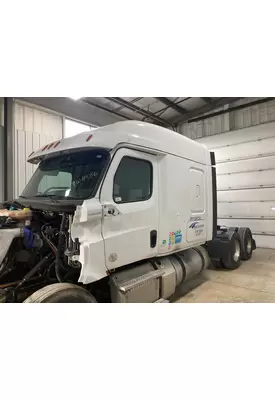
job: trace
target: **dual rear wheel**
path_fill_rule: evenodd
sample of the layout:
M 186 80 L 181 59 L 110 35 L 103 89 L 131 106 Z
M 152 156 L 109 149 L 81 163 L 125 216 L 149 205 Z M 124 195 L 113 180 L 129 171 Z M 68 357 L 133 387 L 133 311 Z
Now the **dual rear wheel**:
M 228 255 L 220 260 L 223 267 L 230 270 L 233 270 L 238 268 L 242 260 L 247 260 L 251 258 L 253 249 L 253 243 L 252 234 L 250 229 L 246 227 L 242 227 L 238 229 L 236 228 L 229 228 L 228 232 L 231 234 L 230 243 L 231 241 L 230 250 Z

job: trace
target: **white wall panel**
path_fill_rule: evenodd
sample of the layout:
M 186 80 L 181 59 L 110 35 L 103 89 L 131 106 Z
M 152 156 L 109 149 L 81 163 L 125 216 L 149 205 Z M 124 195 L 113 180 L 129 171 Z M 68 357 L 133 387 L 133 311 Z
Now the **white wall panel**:
M 32 165 L 26 162 L 28 155 L 33 151 L 52 141 L 62 138 L 63 126 L 63 121 L 62 117 L 40 109 L 37 109 L 30 105 L 16 101 L 14 105 L 14 119 L 15 123 L 14 130 L 14 197 L 19 196 L 36 168 Z
M 179 132 L 184 135 L 192 139 L 197 139 L 202 137 L 209 136 L 214 134 L 218 134 L 229 131 L 229 115 L 227 114 L 217 116 L 200 121 L 191 123 L 185 123 L 179 128 Z
M 215 149 L 219 147 L 224 147 L 228 145 L 250 142 L 255 140 L 272 137 L 274 136 L 275 127 L 275 123 L 268 123 L 270 124 L 265 124 L 257 126 L 253 126 L 245 129 L 233 131 L 228 132 L 221 135 L 213 135 L 210 137 L 204 137 L 203 140 L 204 144 L 210 143 L 212 148 Z
M 249 202 L 254 201 L 258 202 L 263 201 L 275 201 L 275 188 L 262 188 L 258 189 L 254 189 L 236 190 L 226 190 L 222 191 L 219 189 L 217 196 L 218 202 Z
M 4 98 L 0 96 L 0 202 L 5 200 L 4 199 Z
M 2 125 L 0 123 L 0 202 L 4 201 L 4 129 Z
M 275 161 L 275 154 L 274 156 L 260 157 L 230 162 L 225 163 L 217 164 L 217 175 L 228 174 L 234 174 L 242 172 L 250 172 L 268 170 L 274 169 Z
M 268 138 L 257 141 L 250 142 L 233 145 L 228 145 L 227 147 L 223 147 L 215 148 L 216 162 L 219 163 L 224 161 L 233 160 L 244 159 L 262 156 L 265 155 L 273 155 L 275 152 L 275 137 L 271 138 Z
M 254 235 L 254 238 L 256 242 L 258 247 L 269 248 L 274 249 L 275 247 L 275 236 L 261 235 Z
M 230 120 L 230 125 L 232 130 L 236 130 L 241 129 L 248 127 L 252 125 L 264 124 L 275 120 L 275 100 L 269 102 L 261 104 L 256 105 L 252 107 L 242 109 L 231 113 Z M 253 98 L 247 98 L 242 100 L 237 103 L 234 103 L 234 105 L 248 103 L 257 99 Z
M 217 185 L 219 190 L 228 189 L 254 188 L 265 186 L 275 186 L 275 170 L 263 170 L 263 171 L 252 172 L 248 172 L 236 174 L 222 175 L 217 176 Z M 275 165 L 274 168 L 275 169 Z
M 274 218 L 274 231 L 275 229 L 275 200 L 270 202 L 235 202 L 229 203 L 231 202 L 227 202 L 218 203 L 218 214 L 220 218 L 224 217 L 233 216 L 242 218 L 244 217 L 251 218 L 249 217 L 258 218 Z
M 275 121 L 275 100 L 260 104 L 217 116 L 191 123 L 184 123 L 179 128 L 180 133 L 190 138 L 195 139 L 232 131 L 246 128 L 251 126 L 255 126 Z M 261 99 L 259 98 L 245 98 L 231 104 L 229 108 L 240 105 L 249 103 Z
M 258 243 L 259 246 L 275 248 L 275 123 L 265 124 L 240 130 L 198 139 L 199 142 L 204 143 L 207 147 L 215 152 L 217 167 L 218 213 L 219 223 L 228 226 L 246 226 L 250 227 L 253 233 L 257 233 Z M 242 123 L 238 120 L 238 124 Z M 250 118 L 246 116 L 247 120 Z
M 186 136 L 199 141 L 215 152 L 217 165 L 218 211 L 218 216 L 223 216 L 228 218 L 221 220 L 227 225 L 249 226 L 255 232 L 261 233 L 256 238 L 259 246 L 275 248 L 275 220 L 269 219 L 275 217 L 272 208 L 275 204 L 275 100 L 195 122 L 191 123 L 185 123 L 179 128 L 179 132 Z M 231 104 L 230 107 L 247 104 L 260 98 L 245 98 Z
M 253 233 L 261 233 L 274 234 L 275 236 L 275 221 L 271 219 L 272 220 L 266 220 L 264 219 L 260 220 L 256 219 L 236 218 L 219 218 L 217 222 L 221 225 L 228 226 L 249 226 Z

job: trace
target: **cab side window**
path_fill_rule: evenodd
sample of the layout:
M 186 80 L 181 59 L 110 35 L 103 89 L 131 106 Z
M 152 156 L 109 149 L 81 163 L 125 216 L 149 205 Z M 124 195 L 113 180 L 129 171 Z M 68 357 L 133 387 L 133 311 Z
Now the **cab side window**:
M 126 156 L 122 158 L 122 159 L 119 165 L 114 178 L 113 197 L 115 203 L 125 203 L 145 201 L 151 197 L 152 193 L 153 171 L 152 164 L 148 161 L 136 158 Z

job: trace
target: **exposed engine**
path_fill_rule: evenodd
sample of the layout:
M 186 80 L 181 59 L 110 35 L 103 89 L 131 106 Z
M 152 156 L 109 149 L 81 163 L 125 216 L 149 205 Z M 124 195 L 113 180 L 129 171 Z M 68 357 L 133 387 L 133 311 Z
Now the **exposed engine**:
M 70 230 L 73 216 L 71 214 L 24 208 L 20 203 L 5 203 L 0 209 L 0 302 L 22 302 L 33 292 L 46 285 L 58 282 L 67 282 L 76 283 L 78 280 L 81 266 L 78 261 L 74 261 L 74 256 L 79 255 L 79 244 L 77 240 L 73 241 L 70 234 Z

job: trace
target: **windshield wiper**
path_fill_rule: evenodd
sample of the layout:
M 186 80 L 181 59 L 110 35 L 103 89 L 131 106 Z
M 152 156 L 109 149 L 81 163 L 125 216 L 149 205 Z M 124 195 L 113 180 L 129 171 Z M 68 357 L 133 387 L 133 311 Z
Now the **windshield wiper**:
M 55 195 L 45 194 L 39 194 L 33 197 L 35 197 L 35 198 L 39 197 L 44 198 L 42 197 L 47 198 L 48 198 L 52 200 L 52 202 L 57 203 L 58 203 L 58 201 L 55 197 Z

